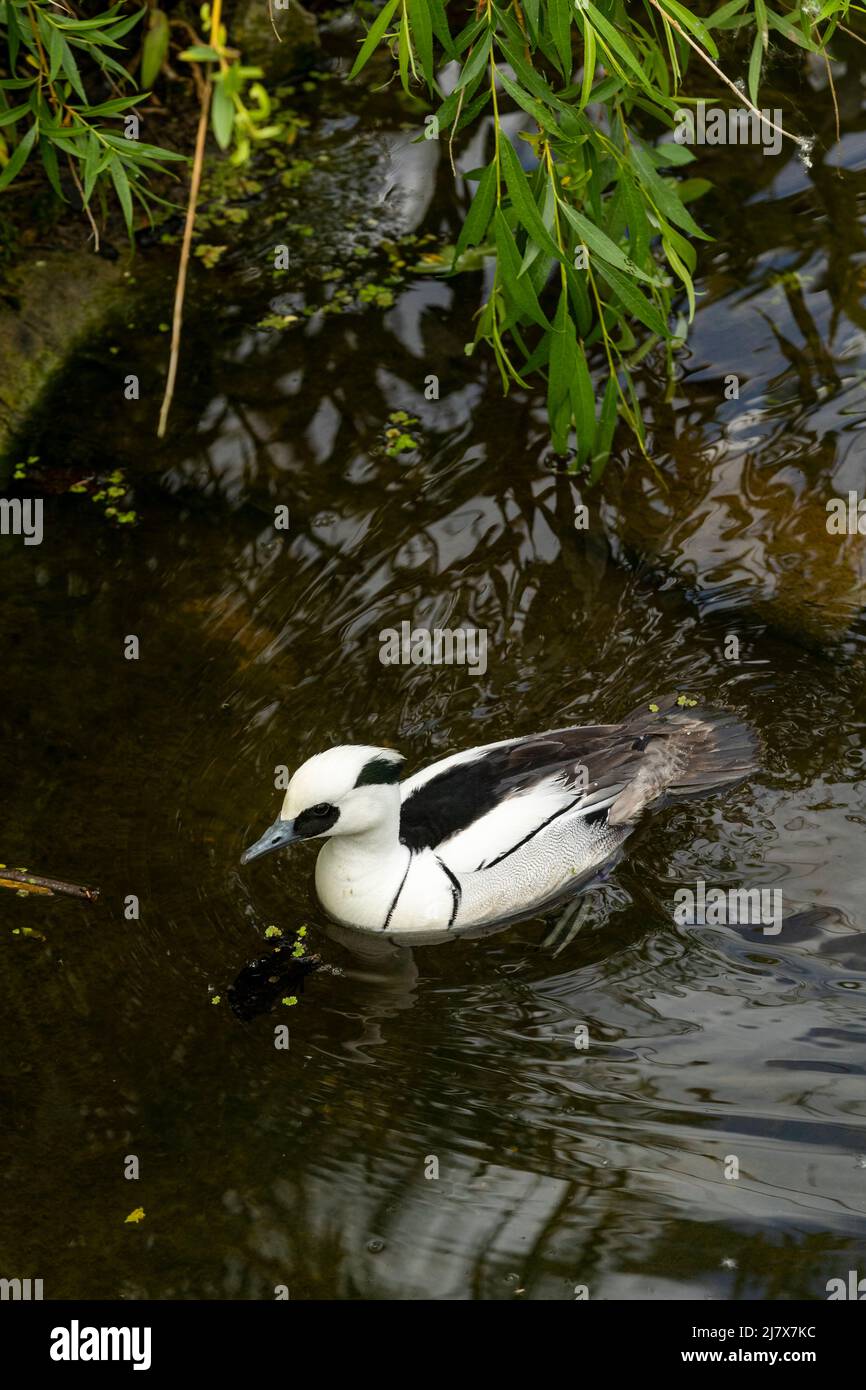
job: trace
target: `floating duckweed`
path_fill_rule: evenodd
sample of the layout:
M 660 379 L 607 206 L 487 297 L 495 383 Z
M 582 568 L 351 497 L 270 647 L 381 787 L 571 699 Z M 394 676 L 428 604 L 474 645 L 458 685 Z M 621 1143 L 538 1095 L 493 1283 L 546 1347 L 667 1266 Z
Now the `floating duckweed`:
M 20 461 L 14 465 L 13 478 L 17 480 L 21 480 L 25 478 L 26 474 L 26 470 L 29 465 L 39 462 L 39 456 L 33 455 L 28 457 L 25 461 Z
M 292 1006 L 297 1005 L 298 1001 L 297 996 L 293 995 L 291 996 L 287 996 L 282 999 L 282 1004 L 286 1006 Z
M 264 329 L 280 331 L 293 325 L 300 321 L 298 316 L 293 314 L 282 315 L 278 314 L 271 314 L 258 321 L 257 327 Z
M 221 245 L 199 244 L 195 249 L 195 255 L 200 258 L 207 269 L 211 269 L 215 267 L 227 249 L 227 245 Z
M 142 1221 L 145 1217 L 145 1212 L 142 1207 L 138 1207 L 131 1212 L 125 1219 L 125 1224 L 136 1224 Z
M 211 1001 L 212 1005 L 219 1005 L 221 1002 L 221 995 L 217 994 L 212 996 Z
M 650 712 L 655 713 L 659 712 L 659 705 L 655 703 L 650 703 L 648 707 Z
M 389 423 L 383 432 L 386 443 L 385 450 L 386 457 L 394 458 L 403 453 L 411 451 L 420 447 L 420 441 L 409 432 L 409 428 L 420 424 L 418 418 L 411 416 L 403 410 L 397 410 L 390 413 L 388 419 Z
M 292 188 L 308 176 L 314 170 L 314 163 L 309 160 L 296 160 L 288 169 L 284 170 L 280 177 L 281 184 L 287 188 Z
M 281 937 L 282 933 L 280 929 L 275 925 L 269 925 L 265 932 L 265 937 L 269 939 Z
M 691 699 L 687 694 L 683 694 L 678 697 L 676 702 L 679 707 L 688 708 L 695 707 L 699 702 L 695 699 Z

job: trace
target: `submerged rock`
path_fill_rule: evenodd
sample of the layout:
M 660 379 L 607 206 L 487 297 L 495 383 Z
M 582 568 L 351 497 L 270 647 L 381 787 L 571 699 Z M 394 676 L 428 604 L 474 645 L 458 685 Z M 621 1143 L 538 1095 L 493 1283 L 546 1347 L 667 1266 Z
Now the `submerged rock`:
M 28 259 L 6 275 L 0 307 L 0 463 L 7 462 L 13 441 L 57 371 L 80 340 L 102 322 L 125 279 L 121 262 L 81 252 L 54 251 L 45 253 L 35 260 Z
M 316 19 L 296 0 L 273 0 L 270 9 L 265 0 L 240 0 L 234 11 L 230 31 L 232 44 L 241 50 L 244 62 L 262 67 L 267 78 L 281 79 L 293 73 L 309 54 L 319 49 L 320 43 Z

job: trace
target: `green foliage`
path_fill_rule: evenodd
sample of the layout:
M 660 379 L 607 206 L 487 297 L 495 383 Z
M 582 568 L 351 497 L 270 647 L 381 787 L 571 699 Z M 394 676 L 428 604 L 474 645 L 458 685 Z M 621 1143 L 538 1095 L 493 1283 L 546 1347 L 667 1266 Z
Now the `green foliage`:
M 61 170 L 69 171 L 86 209 L 95 195 L 102 196 L 111 188 L 120 206 L 128 231 L 132 234 L 134 201 L 138 201 L 149 214 L 152 203 L 165 202 L 148 187 L 150 173 L 167 173 L 167 163 L 183 156 L 128 136 L 136 127 L 134 108 L 144 98 L 116 55 L 125 56 L 121 41 L 141 20 L 145 10 L 122 14 L 122 3 L 115 3 L 98 17 L 83 20 L 45 0 L 0 0 L 0 59 L 4 74 L 0 79 L 0 190 L 9 187 L 36 154 L 57 197 L 68 200 Z M 115 93 L 103 100 L 96 88 Z M 156 60 L 152 48 L 148 60 L 151 71 Z
M 717 95 L 723 74 L 717 39 L 723 35 L 736 55 L 740 30 L 747 43 L 749 100 L 757 102 L 771 34 L 809 52 L 823 53 L 838 24 L 860 8 L 844 0 L 800 0 L 779 12 L 765 0 L 730 0 L 718 7 L 702 6 L 702 17 L 677 0 L 480 0 L 469 9 L 440 0 L 386 0 L 362 43 L 350 75 L 356 76 L 382 44 L 390 46 L 403 89 L 416 96 L 420 88 L 435 109 L 434 133 L 452 146 L 459 133 L 492 116 L 490 162 L 465 176 L 476 188 L 454 251 L 451 274 L 459 274 L 472 247 L 495 258 L 495 276 L 468 353 L 484 342 L 494 353 L 505 390 L 544 377 L 553 447 L 564 455 L 574 442 L 576 465 L 598 478 L 609 456 L 617 418 L 623 417 L 644 449 L 644 429 L 631 369 L 654 348 L 664 354 L 668 369 L 695 313 L 695 240 L 707 239 L 688 207 L 708 186 L 706 181 L 680 177 L 680 170 L 695 158 L 681 143 L 655 143 L 658 134 L 675 128 L 676 112 L 700 99 L 681 90 L 690 65 L 699 64 L 701 77 Z M 514 141 L 501 122 L 505 108 L 522 110 L 527 121 Z M 443 91 L 438 70 L 448 59 L 460 66 Z M 597 348 L 600 382 L 598 398 L 587 363 Z
M 231 161 L 241 165 L 248 159 L 254 142 L 266 140 L 280 134 L 281 126 L 267 123 L 272 110 L 270 98 L 261 81 L 264 72 L 259 67 L 246 66 L 228 49 L 226 32 L 220 21 L 219 6 L 206 4 L 201 7 L 201 18 L 204 30 L 210 37 L 210 45 L 194 45 L 179 55 L 184 61 L 219 65 L 210 73 L 214 84 L 211 110 L 211 127 L 220 150 L 227 150 L 234 144 Z

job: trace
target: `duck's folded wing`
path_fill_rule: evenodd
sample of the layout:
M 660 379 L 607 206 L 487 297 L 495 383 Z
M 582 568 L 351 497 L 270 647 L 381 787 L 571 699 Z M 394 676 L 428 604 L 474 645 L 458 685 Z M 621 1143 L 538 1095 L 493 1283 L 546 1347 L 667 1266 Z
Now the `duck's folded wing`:
M 494 865 L 563 814 L 603 815 L 633 776 L 642 751 L 623 738 L 622 726 L 606 725 L 561 730 L 480 748 L 449 758 L 404 783 L 400 839 L 413 850 L 433 849 L 455 871 L 469 871 Z

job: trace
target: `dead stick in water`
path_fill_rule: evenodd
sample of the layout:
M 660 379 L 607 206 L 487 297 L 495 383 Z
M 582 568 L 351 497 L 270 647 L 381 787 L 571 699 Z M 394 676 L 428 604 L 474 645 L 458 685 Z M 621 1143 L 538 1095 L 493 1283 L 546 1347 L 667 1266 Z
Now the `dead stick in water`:
M 169 367 L 157 433 L 159 438 L 164 438 L 169 413 L 173 397 L 179 358 L 186 281 L 203 163 L 212 87 L 212 83 L 208 80 L 203 89 L 188 203 L 176 288 Z
M 99 896 L 99 889 L 90 888 L 51 878 L 36 875 L 25 871 L 0 868 L 0 886 L 27 890 L 50 895 L 61 894 L 96 901 Z

